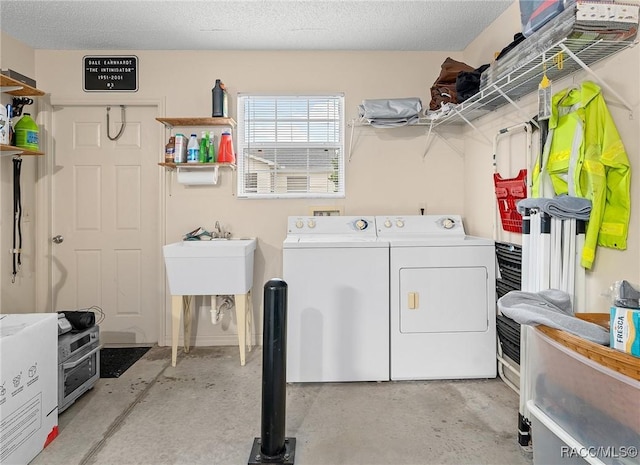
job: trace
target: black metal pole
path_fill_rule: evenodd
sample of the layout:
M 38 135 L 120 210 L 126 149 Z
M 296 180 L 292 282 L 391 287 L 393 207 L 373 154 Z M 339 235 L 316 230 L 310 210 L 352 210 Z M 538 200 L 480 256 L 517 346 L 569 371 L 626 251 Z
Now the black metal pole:
M 278 456 L 284 449 L 285 429 L 286 394 L 286 319 L 287 285 L 283 280 L 273 279 L 265 283 L 264 290 L 263 360 L 262 389 L 261 449 L 262 454 L 268 457 Z
M 287 283 L 280 279 L 271 279 L 264 286 L 263 360 L 262 377 L 261 438 L 255 438 L 249 460 L 247 465 L 263 464 L 267 463 L 272 464 L 290 465 L 294 463 L 296 438 L 285 438 L 286 396 L 286 361 Z

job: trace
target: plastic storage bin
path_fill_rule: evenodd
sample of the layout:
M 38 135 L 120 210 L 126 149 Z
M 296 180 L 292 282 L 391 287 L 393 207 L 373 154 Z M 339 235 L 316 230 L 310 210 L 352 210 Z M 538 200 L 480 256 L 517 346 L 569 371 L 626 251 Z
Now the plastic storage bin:
M 562 12 L 569 3 L 573 3 L 573 0 L 519 0 L 522 26 L 522 32 L 525 37 L 528 37 L 556 16 Z
M 579 444 L 588 449 L 602 448 L 597 458 L 601 462 L 586 460 L 591 463 L 621 464 L 615 453 L 640 444 L 640 380 L 616 371 L 621 362 L 611 363 L 611 368 L 604 365 L 610 362 L 606 359 L 610 351 L 612 357 L 623 355 L 606 347 L 595 345 L 592 351 L 587 340 L 583 342 L 585 356 L 546 335 L 539 329 L 534 329 L 528 343 L 532 362 L 527 368 L 532 387 L 532 400 L 535 406 L 553 422 L 553 426 L 558 427 Z M 536 427 L 532 430 L 535 459 L 536 447 L 544 449 L 547 433 L 541 432 L 542 439 L 536 438 Z M 640 464 L 640 457 L 625 457 L 625 464 Z M 596 351 L 603 360 L 602 364 L 588 356 Z M 561 340 L 571 335 L 562 331 L 553 330 Z M 629 355 L 629 366 L 634 366 L 634 358 Z M 564 463 L 557 455 L 558 461 L 553 463 Z M 546 332 L 551 328 L 542 327 Z M 629 367 L 619 367 L 625 370 Z
M 499 173 L 494 173 L 494 181 L 498 207 L 503 228 L 506 231 L 518 233 L 522 233 L 522 216 L 517 210 L 517 202 L 527 197 L 526 181 L 527 173 L 527 169 L 522 169 L 515 178 L 505 179 L 501 177 Z
M 598 464 L 602 462 L 594 457 L 589 456 L 589 449 L 577 442 L 565 431 L 561 428 L 548 416 L 538 409 L 532 401 L 529 401 L 528 406 L 531 414 L 532 430 L 534 436 L 533 449 L 533 461 L 534 465 L 547 465 L 551 464 L 566 465 Z M 586 461 L 587 455 L 590 460 Z

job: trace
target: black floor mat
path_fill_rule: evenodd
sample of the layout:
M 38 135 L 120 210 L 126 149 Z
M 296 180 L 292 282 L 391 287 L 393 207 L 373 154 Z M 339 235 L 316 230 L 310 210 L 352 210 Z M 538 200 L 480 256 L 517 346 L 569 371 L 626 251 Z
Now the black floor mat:
M 151 348 L 149 347 L 132 347 L 130 348 L 103 348 L 100 352 L 100 378 L 117 378 L 125 372 L 129 368 Z

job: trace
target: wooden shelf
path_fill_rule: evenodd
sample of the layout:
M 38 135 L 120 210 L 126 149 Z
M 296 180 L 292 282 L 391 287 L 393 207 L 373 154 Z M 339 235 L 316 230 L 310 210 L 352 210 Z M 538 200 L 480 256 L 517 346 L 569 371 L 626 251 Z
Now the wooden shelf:
M 30 150 L 10 145 L 0 144 L 0 150 L 3 154 L 20 155 L 20 156 L 25 155 L 41 156 L 45 154 L 42 152 Z
M 44 96 L 45 92 L 16 80 L 8 76 L 0 74 L 0 88 L 2 88 L 2 92 L 15 96 Z
M 227 126 L 235 129 L 236 123 L 234 119 L 229 117 L 192 117 L 174 118 L 160 117 L 155 119 L 162 123 L 168 128 L 172 128 L 177 126 L 182 127 L 192 127 L 196 126 L 200 127 L 215 126 Z
M 236 165 L 232 163 L 177 163 L 159 162 L 158 165 L 164 167 L 168 169 L 175 169 L 181 167 L 199 169 L 204 169 L 214 167 L 214 166 L 227 167 L 234 169 L 236 168 Z

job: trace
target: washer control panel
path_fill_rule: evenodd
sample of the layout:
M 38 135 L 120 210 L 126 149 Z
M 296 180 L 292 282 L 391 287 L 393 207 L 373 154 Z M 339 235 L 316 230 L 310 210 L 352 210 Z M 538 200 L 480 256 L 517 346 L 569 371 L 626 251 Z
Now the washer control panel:
M 324 234 L 351 235 L 372 235 L 374 238 L 376 234 L 375 221 L 375 217 L 363 216 L 359 217 L 355 216 L 315 216 L 311 217 L 289 217 L 288 222 L 288 233 L 293 235 L 310 234 L 315 234 L 320 235 Z
M 356 229 L 361 231 L 367 229 L 369 226 L 369 224 L 367 220 L 365 219 L 359 219 L 355 221 L 354 225 Z

